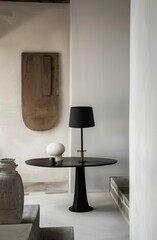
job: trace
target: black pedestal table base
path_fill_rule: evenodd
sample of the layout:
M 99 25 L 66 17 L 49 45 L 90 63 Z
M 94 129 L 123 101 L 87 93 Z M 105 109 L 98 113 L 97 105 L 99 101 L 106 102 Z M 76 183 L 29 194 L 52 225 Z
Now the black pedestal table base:
M 85 170 L 84 166 L 78 166 L 80 167 L 76 167 L 75 180 L 75 186 L 74 199 L 73 204 L 69 209 L 70 211 L 75 212 L 86 212 L 91 211 L 94 209 L 90 206 L 89 206 L 87 198 L 86 186 L 85 175 Z

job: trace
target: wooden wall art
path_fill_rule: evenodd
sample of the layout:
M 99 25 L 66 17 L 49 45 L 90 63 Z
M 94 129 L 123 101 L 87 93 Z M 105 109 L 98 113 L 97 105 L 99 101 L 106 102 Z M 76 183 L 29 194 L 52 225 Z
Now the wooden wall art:
M 40 131 L 48 130 L 52 128 L 56 123 L 58 119 L 59 105 L 59 53 L 22 53 L 22 113 L 24 122 L 27 127 L 33 130 Z

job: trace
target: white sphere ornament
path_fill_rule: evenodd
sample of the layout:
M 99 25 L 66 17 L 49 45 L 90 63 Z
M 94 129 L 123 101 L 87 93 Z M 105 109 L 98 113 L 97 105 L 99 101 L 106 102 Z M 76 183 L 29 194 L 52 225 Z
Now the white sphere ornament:
M 55 161 L 61 161 L 63 159 L 62 154 L 64 153 L 65 149 L 64 145 L 60 143 L 56 142 L 53 142 L 47 145 L 49 146 L 46 147 L 46 151 L 50 156 L 55 158 Z

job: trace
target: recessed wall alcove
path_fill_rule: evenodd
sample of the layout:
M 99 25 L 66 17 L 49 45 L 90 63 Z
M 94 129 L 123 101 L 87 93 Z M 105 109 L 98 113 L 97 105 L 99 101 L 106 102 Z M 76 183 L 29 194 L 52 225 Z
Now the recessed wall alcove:
M 0 6 L 3 12 L 0 12 L 0 28 L 2 29 L 0 37 L 0 52 L 1 50 L 0 62 L 2 67 L 0 74 L 1 83 L 0 94 L 1 111 L 0 126 L 1 136 L 0 145 L 1 149 L 0 154 L 1 157 L 16 157 L 18 165 L 18 170 L 21 174 L 24 182 L 68 182 L 70 177 L 70 186 L 73 190 L 73 171 L 66 169 L 54 170 L 50 169 L 34 168 L 26 165 L 25 160 L 32 158 L 46 157 L 46 146 L 51 142 L 58 141 L 65 145 L 65 151 L 64 156 L 79 156 L 76 150 L 80 148 L 80 138 L 77 130 L 70 130 L 68 126 L 70 106 L 81 105 L 88 105 L 93 107 L 96 126 L 89 131 L 86 129 L 84 141 L 85 149 L 87 149 L 86 156 L 108 157 L 117 159 L 119 163 L 112 167 L 87 170 L 86 177 L 88 191 L 109 191 L 109 176 L 114 175 L 128 175 L 129 169 L 129 33 L 130 19 L 129 15 L 130 9 L 129 1 L 120 0 L 94 1 L 96 0 L 85 1 L 72 0 L 70 4 L 31 3 L 25 2 L 21 3 L 15 2 L 0 2 Z M 23 123 L 21 111 L 21 53 L 30 51 L 41 52 L 58 52 L 60 55 L 60 78 L 59 89 L 60 93 L 59 97 L 60 105 L 59 111 L 60 119 L 56 127 L 48 131 L 38 132 L 27 128 Z

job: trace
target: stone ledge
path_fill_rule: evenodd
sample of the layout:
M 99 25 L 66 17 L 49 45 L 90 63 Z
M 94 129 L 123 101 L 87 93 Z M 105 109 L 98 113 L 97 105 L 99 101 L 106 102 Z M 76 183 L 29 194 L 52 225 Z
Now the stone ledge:
M 32 240 L 31 237 L 32 224 L 11 224 L 7 225 L 0 225 L 0 240 Z
M 41 228 L 41 236 L 40 240 L 74 240 L 74 234 L 73 227 L 51 227 L 49 228 Z
M 112 196 L 117 204 L 119 208 L 127 222 L 129 222 L 129 177 L 119 176 L 120 177 L 115 176 L 117 177 L 110 177 L 110 192 Z
M 74 240 L 74 231 L 72 226 L 60 227 L 53 227 L 41 228 L 39 227 L 40 209 L 40 205 L 24 205 L 23 217 L 22 220 L 21 224 L 16 224 L 0 225 L 0 240 L 10 240 L 8 239 L 15 240 Z
M 32 223 L 31 238 L 31 240 L 38 240 L 40 235 L 39 221 L 40 215 L 40 205 L 24 205 L 23 216 L 21 224 Z

